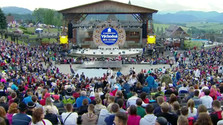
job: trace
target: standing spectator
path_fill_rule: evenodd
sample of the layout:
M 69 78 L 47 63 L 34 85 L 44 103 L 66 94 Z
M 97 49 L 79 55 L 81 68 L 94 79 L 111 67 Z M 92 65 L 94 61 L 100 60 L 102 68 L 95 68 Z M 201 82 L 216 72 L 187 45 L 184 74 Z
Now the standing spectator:
M 202 102 L 202 104 L 206 106 L 207 110 L 208 109 L 212 108 L 212 104 L 213 100 L 212 97 L 209 96 L 210 92 L 210 90 L 209 89 L 205 89 L 204 92 L 205 96 L 204 96 L 200 98 Z
M 44 118 L 44 112 L 42 108 L 38 108 L 34 110 L 32 118 L 32 121 L 31 125 L 52 125 L 52 124 L 49 120 L 45 119 Z
M 146 79 L 147 84 L 148 82 L 148 86 L 151 90 L 155 84 L 155 80 L 153 76 L 152 77 L 152 73 L 151 72 L 147 78 Z
M 72 104 L 66 104 L 66 110 L 67 112 L 61 114 L 62 121 L 64 125 L 77 125 L 77 121 L 78 115 L 76 112 L 73 112 L 73 108 Z
M 152 105 L 147 105 L 146 108 L 146 114 L 142 119 L 141 117 L 140 124 L 141 125 L 155 125 L 155 124 L 157 117 L 153 114 L 154 108 Z
M 12 117 L 12 125 L 29 125 L 31 121 L 31 118 L 26 114 L 25 113 L 27 109 L 27 107 L 25 103 L 23 102 L 22 101 L 19 105 L 18 110 L 19 108 L 19 113 L 18 113 Z
M 82 115 L 81 120 L 82 118 L 82 125 L 96 125 L 96 124 L 98 117 L 98 116 L 94 114 L 94 105 L 92 104 L 91 103 L 88 107 L 88 112 Z
M 131 105 L 128 110 L 128 114 L 129 114 L 127 122 L 127 125 L 139 125 L 140 119 L 141 117 L 137 115 L 137 107 L 135 105 Z

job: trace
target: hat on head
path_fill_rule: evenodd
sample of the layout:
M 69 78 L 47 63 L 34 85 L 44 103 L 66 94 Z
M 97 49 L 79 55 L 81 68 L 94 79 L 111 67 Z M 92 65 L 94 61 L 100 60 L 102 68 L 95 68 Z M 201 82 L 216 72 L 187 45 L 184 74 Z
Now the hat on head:
M 67 88 L 66 93 L 68 94 L 72 94 L 72 89 L 71 88 Z
M 156 122 L 157 122 L 161 125 L 167 125 L 168 122 L 167 122 L 166 118 L 162 117 L 158 117 L 156 120 Z
M 18 105 L 18 109 L 23 110 L 27 109 L 27 105 L 23 102 L 22 102 Z
M 29 102 L 27 105 L 27 107 L 31 109 L 36 107 L 36 104 L 33 102 Z

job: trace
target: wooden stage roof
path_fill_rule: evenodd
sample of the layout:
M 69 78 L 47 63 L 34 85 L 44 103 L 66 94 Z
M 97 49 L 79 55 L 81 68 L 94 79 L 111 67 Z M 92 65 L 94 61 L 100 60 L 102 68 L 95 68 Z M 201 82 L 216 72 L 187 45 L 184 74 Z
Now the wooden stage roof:
M 142 7 L 125 3 L 117 2 L 118 1 L 107 0 L 103 0 L 101 1 L 100 1 L 83 5 L 70 8 L 65 9 L 58 11 L 64 14 L 150 14 L 158 12 L 158 10 Z

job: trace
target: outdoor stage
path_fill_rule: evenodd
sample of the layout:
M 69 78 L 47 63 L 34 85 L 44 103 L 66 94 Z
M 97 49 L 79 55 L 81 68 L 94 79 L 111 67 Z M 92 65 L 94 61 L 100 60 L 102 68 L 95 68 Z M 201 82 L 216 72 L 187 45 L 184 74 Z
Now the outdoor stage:
M 109 0 L 102 0 L 97 2 L 96 2 L 74 7 L 61 10 L 59 12 L 63 14 L 66 23 L 68 27 L 68 35 L 69 41 L 76 45 L 77 45 L 84 49 L 74 51 L 74 54 L 79 55 L 85 55 L 92 56 L 96 55 L 100 56 L 102 55 L 106 56 L 117 55 L 136 55 L 140 53 L 137 48 L 143 48 L 147 46 L 147 35 L 154 35 L 153 26 L 152 15 L 158 11 L 154 9 L 133 5 L 130 3 L 125 3 Z M 104 50 L 103 49 L 101 53 L 99 46 L 104 46 L 102 45 L 111 46 L 117 46 L 121 51 L 112 51 L 114 50 L 108 51 Z M 130 50 L 132 48 L 136 49 L 135 52 Z M 87 49 L 93 49 L 92 51 Z

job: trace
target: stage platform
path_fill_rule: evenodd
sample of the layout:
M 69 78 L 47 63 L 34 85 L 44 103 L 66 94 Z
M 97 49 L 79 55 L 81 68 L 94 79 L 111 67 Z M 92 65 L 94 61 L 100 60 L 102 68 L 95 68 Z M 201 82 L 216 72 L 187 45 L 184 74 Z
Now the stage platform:
M 95 78 L 95 77 L 99 78 L 105 76 L 102 74 L 107 74 L 107 69 L 81 69 L 77 70 L 76 74 L 82 75 L 80 74 L 84 73 L 86 77 L 91 78 Z
M 122 67 L 122 62 L 120 61 L 92 61 L 90 62 L 84 62 L 81 67 L 84 68 L 116 68 L 117 69 Z

